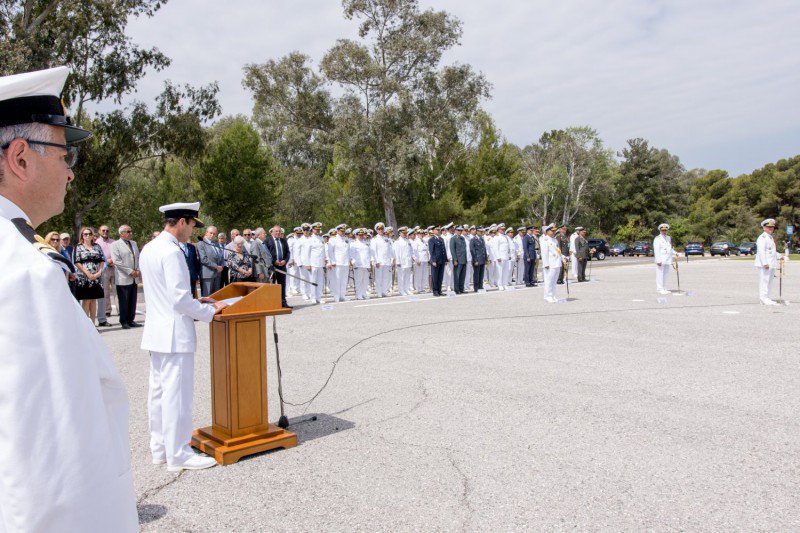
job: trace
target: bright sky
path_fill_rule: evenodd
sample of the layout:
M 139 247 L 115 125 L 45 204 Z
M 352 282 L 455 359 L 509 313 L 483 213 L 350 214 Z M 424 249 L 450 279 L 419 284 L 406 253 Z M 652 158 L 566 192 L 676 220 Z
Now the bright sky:
M 735 176 L 800 152 L 800 3 L 796 0 L 547 0 L 421 0 L 421 6 L 445 10 L 463 21 L 462 45 L 448 54 L 445 61 L 469 63 L 493 84 L 492 98 L 484 104 L 507 139 L 521 146 L 536 141 L 544 131 L 585 124 L 597 129 L 609 147 L 619 150 L 628 138 L 641 137 L 679 156 L 687 168 L 725 169 Z M 164 80 L 197 85 L 219 81 L 223 114 L 251 114 L 251 97 L 241 84 L 243 65 L 281 57 L 296 49 L 318 61 L 338 37 L 356 37 L 357 22 L 344 20 L 338 0 L 269 0 L 257 2 L 241 0 L 171 0 L 153 18 L 131 21 L 128 33 L 142 46 L 157 46 L 174 61 L 170 69 L 149 75 L 142 81 L 136 98 L 149 101 L 160 92 Z

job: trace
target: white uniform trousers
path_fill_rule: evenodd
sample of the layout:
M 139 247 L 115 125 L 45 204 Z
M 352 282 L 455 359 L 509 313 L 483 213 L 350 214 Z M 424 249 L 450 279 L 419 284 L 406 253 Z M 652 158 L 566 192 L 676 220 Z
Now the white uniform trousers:
M 179 466 L 195 455 L 189 445 L 192 433 L 193 386 L 194 368 L 194 353 L 170 353 L 150 352 L 151 362 L 150 369 L 148 403 L 151 453 L 154 459 L 166 459 L 168 466 Z
M 512 263 L 507 259 L 502 259 L 499 263 L 495 262 L 495 284 L 499 287 L 507 287 L 510 283 L 511 269 Z
M 464 285 L 465 291 L 470 288 L 472 284 L 473 270 L 473 261 L 468 261 L 465 266 L 465 281 Z
M 577 279 L 578 267 L 578 262 L 575 254 L 573 253 L 571 254 L 570 255 L 570 270 L 572 277 L 572 278 Z
M 429 275 L 429 263 L 422 263 L 418 265 L 415 262 L 413 269 L 413 282 L 415 290 L 420 293 L 428 289 Z
M 758 269 L 759 271 L 759 298 L 762 303 L 766 303 L 771 300 L 770 295 L 772 285 L 775 273 L 775 268 L 766 269 L 762 267 Z
M 375 289 L 376 295 L 380 297 L 389 295 L 391 283 L 392 283 L 392 272 L 391 265 L 382 265 L 374 267 L 375 275 Z
M 486 268 L 486 274 L 484 282 L 484 286 L 495 286 L 495 281 L 496 261 L 491 261 Z
M 671 266 L 670 264 L 666 264 L 662 263 L 662 265 L 656 265 L 656 281 L 657 291 L 664 291 L 667 275 Z
M 318 283 L 316 287 L 312 285 L 303 283 L 307 286 L 306 293 L 312 301 L 320 302 L 322 298 L 325 280 L 324 279 L 324 267 L 312 267 L 310 271 L 303 267 L 305 278 L 314 283 Z
M 409 295 L 411 292 L 411 281 L 412 267 L 396 267 L 398 289 L 399 295 Z
M 362 300 L 368 298 L 369 282 L 369 278 L 370 272 L 368 268 L 353 268 L 354 277 L 355 293 L 357 299 Z
M 521 258 L 515 261 L 515 284 L 520 285 L 524 284 L 525 262 L 523 258 Z
M 453 278 L 453 269 L 452 262 L 448 262 L 445 267 L 443 278 L 442 287 L 447 291 L 452 290 L 454 285 Z
M 331 291 L 334 302 L 345 301 L 346 290 L 349 277 L 349 265 L 337 265 L 330 269 L 328 271 L 330 277 Z
M 550 298 L 556 298 L 556 284 L 560 275 L 562 265 L 557 265 L 543 270 L 544 284 L 544 299 L 546 300 Z
M 288 273 L 296 277 L 288 277 L 288 285 L 290 295 L 296 295 L 300 294 L 300 286 L 302 282 L 298 278 L 300 275 L 299 269 L 297 265 L 289 266 Z

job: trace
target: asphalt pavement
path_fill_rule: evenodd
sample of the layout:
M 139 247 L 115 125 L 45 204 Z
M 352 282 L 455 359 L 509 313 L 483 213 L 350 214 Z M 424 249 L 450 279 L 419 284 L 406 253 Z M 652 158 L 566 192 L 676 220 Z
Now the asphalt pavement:
M 796 499 L 800 482 L 800 375 L 796 328 L 800 305 L 800 269 L 789 262 L 782 295 L 798 305 L 769 307 L 758 304 L 756 272 L 750 261 L 703 259 L 680 264 L 682 294 L 656 295 L 653 260 L 610 259 L 593 264 L 594 281 L 558 288 L 559 304 L 544 303 L 541 288 L 437 298 L 424 295 L 311 306 L 296 298 L 294 314 L 278 317 L 285 396 L 292 429 L 299 435 L 299 446 L 248 457 L 230 466 L 173 474 L 150 462 L 146 410 L 148 356 L 138 348 L 142 331 L 111 328 L 103 332 L 128 387 L 131 403 L 132 462 L 143 531 L 324 531 L 693 530 L 796 530 L 800 525 Z M 198 322 L 194 427 L 211 423 L 208 326 Z M 268 345 L 270 420 L 279 417 L 274 348 Z M 673 271 L 668 288 L 678 289 Z

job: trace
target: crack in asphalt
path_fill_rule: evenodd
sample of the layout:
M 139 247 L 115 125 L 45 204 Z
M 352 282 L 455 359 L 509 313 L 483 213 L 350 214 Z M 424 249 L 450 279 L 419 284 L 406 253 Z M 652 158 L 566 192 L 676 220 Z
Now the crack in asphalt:
M 156 495 L 166 488 L 170 486 L 179 480 L 182 476 L 185 470 L 181 470 L 178 474 L 168 481 L 162 484 L 145 491 L 142 495 L 137 501 L 137 506 L 140 505 L 151 497 Z

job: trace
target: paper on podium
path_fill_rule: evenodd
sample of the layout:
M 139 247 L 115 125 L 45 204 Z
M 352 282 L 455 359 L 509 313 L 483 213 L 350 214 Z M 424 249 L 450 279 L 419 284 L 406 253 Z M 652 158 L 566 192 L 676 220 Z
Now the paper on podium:
M 226 304 L 230 306 L 241 300 L 244 296 L 240 296 L 238 297 L 234 297 L 221 300 L 221 302 Z

